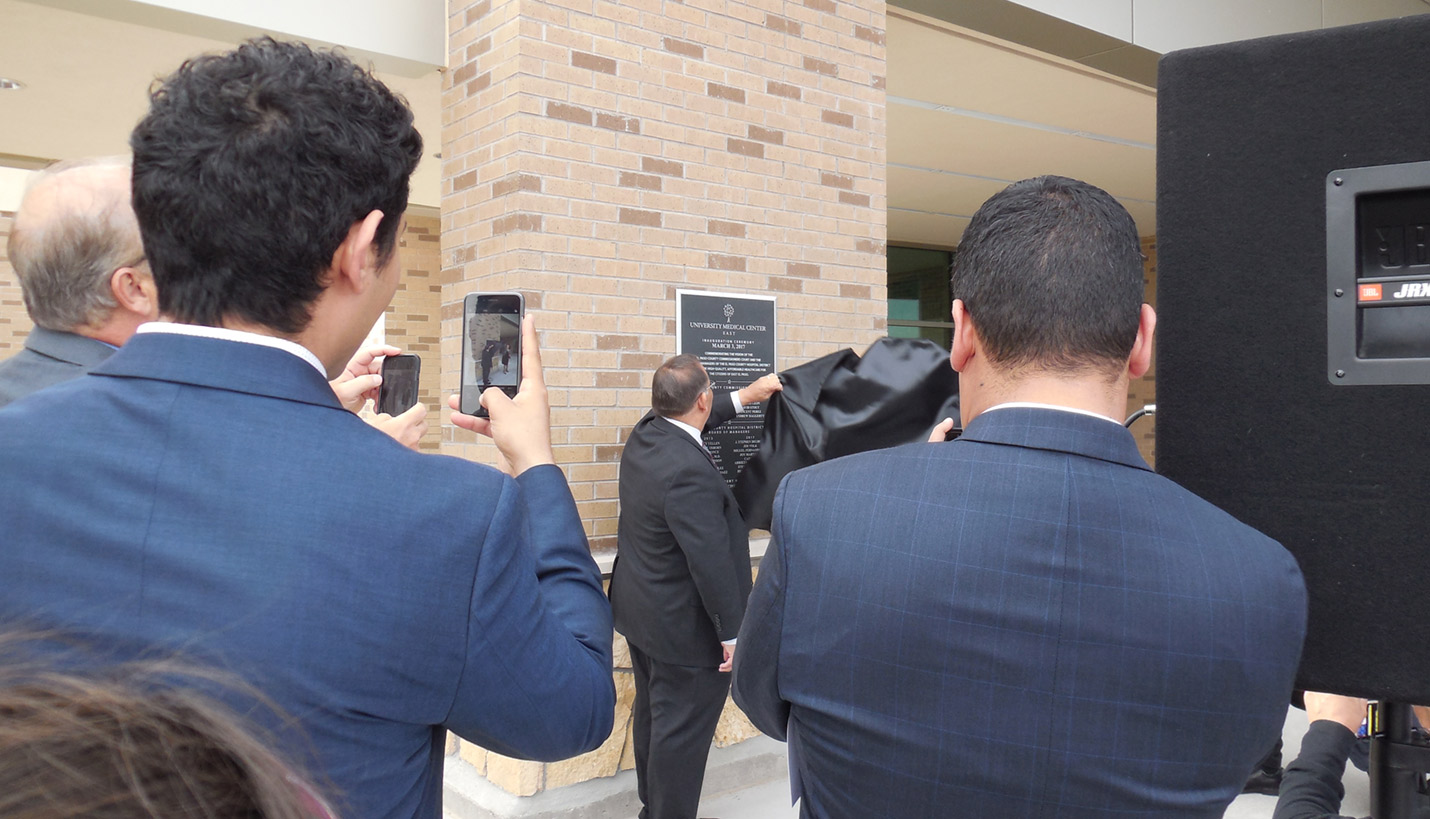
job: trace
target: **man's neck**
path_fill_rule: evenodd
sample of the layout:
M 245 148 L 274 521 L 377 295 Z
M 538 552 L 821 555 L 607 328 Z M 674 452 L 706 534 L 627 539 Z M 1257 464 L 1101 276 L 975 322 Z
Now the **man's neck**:
M 677 421 L 686 425 L 698 431 L 703 429 L 709 417 L 709 413 L 701 413 L 698 411 L 692 411 L 678 416 L 665 416 L 668 420 Z
M 97 325 L 88 325 L 76 328 L 72 332 L 77 335 L 96 340 L 115 347 L 120 347 L 132 337 L 137 326 L 142 323 L 142 319 L 136 318 L 127 320 L 116 317 Z
M 1079 374 L 1069 375 L 1040 373 L 1036 374 L 1022 374 L 1017 377 L 985 381 L 973 390 L 964 390 L 965 400 L 972 399 L 967 406 L 965 418 L 969 421 L 992 407 L 1009 403 L 1034 403 L 1080 410 L 1115 419 L 1125 415 L 1128 380 L 1125 375 L 1110 381 L 1102 374 Z
M 355 350 L 344 353 L 334 351 L 331 344 L 320 343 L 328 339 L 321 333 L 314 331 L 313 322 L 296 334 L 283 333 L 271 327 L 246 321 L 232 317 L 225 317 L 219 325 L 227 329 L 251 333 L 285 340 L 300 345 L 312 353 L 321 363 L 327 377 L 332 378 L 341 373 L 342 368 Z

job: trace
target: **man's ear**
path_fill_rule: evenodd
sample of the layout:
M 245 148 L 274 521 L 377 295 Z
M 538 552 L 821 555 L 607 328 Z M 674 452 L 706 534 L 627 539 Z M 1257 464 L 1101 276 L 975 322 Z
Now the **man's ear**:
M 1152 364 L 1153 346 L 1153 338 L 1156 320 L 1155 310 L 1149 305 L 1144 303 L 1141 307 L 1139 319 L 1139 329 L 1128 361 L 1128 372 L 1131 378 L 1139 378 L 1145 374 Z
M 952 367 L 955 371 L 962 372 L 977 354 L 981 343 L 972 319 L 962 299 L 955 299 L 952 304 L 952 315 L 954 326 L 952 337 L 950 359 Z
M 330 271 L 330 281 L 343 280 L 349 282 L 351 286 L 360 291 L 366 288 L 369 278 L 366 274 L 377 269 L 378 249 L 375 242 L 377 230 L 384 216 L 381 210 L 373 210 L 362 219 L 352 224 L 347 235 L 334 254 Z
M 127 311 L 147 321 L 157 318 L 159 311 L 159 303 L 156 286 L 153 277 L 149 272 L 132 267 L 120 267 L 112 273 L 110 283 L 111 292 L 119 308 Z

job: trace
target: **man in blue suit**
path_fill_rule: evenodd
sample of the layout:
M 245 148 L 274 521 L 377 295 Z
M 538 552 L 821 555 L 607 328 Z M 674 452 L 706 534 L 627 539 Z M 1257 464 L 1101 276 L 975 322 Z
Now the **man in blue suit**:
M 763 732 L 788 741 L 805 817 L 1219 817 L 1280 732 L 1304 634 L 1306 595 L 1297 564 L 1278 544 L 1149 470 L 1121 423 L 1129 381 L 1149 369 L 1155 314 L 1142 300 L 1142 266 L 1135 224 L 1120 204 L 1102 190 L 1067 178 L 1042 177 L 1013 184 L 981 206 L 964 235 L 954 262 L 952 365 L 959 373 L 963 435 L 952 443 L 917 444 L 838 459 L 789 475 L 774 502 L 773 546 L 764 558 L 739 637 L 733 683 L 735 699 Z
M 132 137 L 134 205 L 167 322 L 148 324 L 91 375 L 52 387 L 0 412 L 0 614 L 6 621 L 79 632 L 121 654 L 138 645 L 221 665 L 251 682 L 277 709 L 231 694 L 332 789 L 344 817 L 439 817 L 446 729 L 505 755 L 551 760 L 590 750 L 607 738 L 613 717 L 610 614 L 569 488 L 551 453 L 548 410 L 534 327 L 524 324 L 524 381 L 514 400 L 492 390 L 483 397 L 491 420 L 453 415 L 458 424 L 492 436 L 512 475 L 462 460 L 414 453 L 343 409 L 330 386 L 394 295 L 408 182 L 423 143 L 401 98 L 342 56 L 260 39 L 228 54 L 195 58 L 162 83 Z

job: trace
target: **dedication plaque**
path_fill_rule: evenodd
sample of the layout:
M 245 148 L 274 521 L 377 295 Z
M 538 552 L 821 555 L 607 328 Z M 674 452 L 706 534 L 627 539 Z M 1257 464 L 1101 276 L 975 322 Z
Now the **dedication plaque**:
M 775 371 L 775 298 L 771 296 L 686 290 L 676 290 L 676 354 L 692 354 L 700 359 L 712 381 L 716 392 L 736 390 L 764 375 Z M 740 470 L 758 448 L 762 432 L 764 403 L 745 408 L 734 418 L 703 437 L 728 485 L 733 487 Z

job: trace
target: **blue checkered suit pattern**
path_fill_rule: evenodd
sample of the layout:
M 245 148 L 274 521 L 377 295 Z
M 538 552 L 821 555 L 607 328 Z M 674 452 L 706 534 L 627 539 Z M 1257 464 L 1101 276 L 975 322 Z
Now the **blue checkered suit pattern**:
M 1128 431 L 1107 420 L 1053 409 L 1003 408 L 984 413 L 952 444 L 918 444 L 838 459 L 788 476 L 775 503 L 772 546 L 763 563 L 739 638 L 734 680 L 735 699 L 760 729 L 790 742 L 803 788 L 803 815 L 818 817 L 1215 817 L 1236 796 L 1248 773 L 1279 735 L 1304 636 L 1306 596 L 1298 566 L 1281 546 L 1148 469 Z
M 559 468 L 536 466 L 515 479 L 461 459 L 412 452 L 342 408 L 322 375 L 293 354 L 259 345 L 162 333 L 138 334 L 92 374 L 47 388 L 0 411 L 0 629 L 13 625 L 78 632 L 123 660 L 136 645 L 223 667 L 257 687 L 283 714 L 255 704 L 241 691 L 221 692 L 234 708 L 250 715 L 333 794 L 339 815 L 353 819 L 440 817 L 446 730 L 509 756 L 558 760 L 596 747 L 609 735 L 613 717 L 610 615 L 574 500 Z

